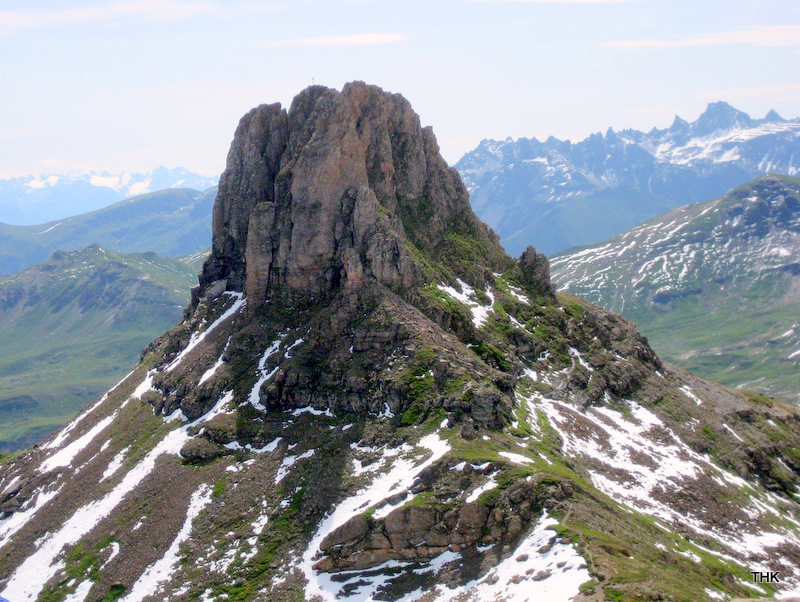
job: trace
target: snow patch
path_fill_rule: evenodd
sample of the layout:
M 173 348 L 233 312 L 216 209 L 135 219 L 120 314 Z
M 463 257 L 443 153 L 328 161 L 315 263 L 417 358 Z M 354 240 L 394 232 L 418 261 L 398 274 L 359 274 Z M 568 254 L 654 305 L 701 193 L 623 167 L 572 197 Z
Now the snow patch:
M 297 346 L 305 342 L 304 338 L 299 338 L 294 342 L 287 347 L 284 354 L 284 358 L 289 359 L 292 357 L 291 351 Z
M 34 503 L 27 509 L 14 512 L 7 518 L 0 520 L 0 542 L 6 543 L 10 542 L 14 534 L 18 531 L 45 505 L 51 500 L 57 496 L 61 489 L 62 485 L 51 491 L 47 492 L 39 491 Z
M 63 224 L 65 222 L 58 222 L 52 226 L 38 233 L 39 234 L 44 234 L 49 232 L 55 228 Z
M 191 337 L 187 345 L 166 368 L 167 373 L 173 371 L 191 351 L 195 349 L 206 337 L 209 334 L 229 318 L 239 312 L 246 304 L 246 300 L 241 292 L 226 292 L 223 294 L 234 299 L 234 302 L 227 310 L 202 332 L 194 332 Z
M 253 407 L 262 412 L 266 412 L 266 407 L 260 401 L 260 392 L 261 386 L 277 372 L 278 366 L 269 372 L 266 371 L 266 364 L 269 358 L 277 352 L 284 337 L 282 337 L 272 342 L 265 351 L 258 363 L 257 372 L 258 377 L 249 394 L 248 401 Z
M 103 419 L 83 435 L 62 449 L 56 452 L 42 462 L 39 468 L 39 472 L 44 473 L 51 471 L 57 468 L 70 466 L 75 457 L 101 432 L 113 421 L 116 416 L 117 412 Z
M 107 560 L 102 564 L 101 569 L 107 565 L 120 553 L 121 547 L 119 543 L 115 541 L 110 543 L 111 552 Z
M 83 412 L 81 413 L 59 432 L 57 436 L 51 441 L 41 445 L 42 449 L 53 449 L 58 447 L 65 441 L 68 436 L 82 421 L 96 410 L 99 406 L 103 404 L 111 393 L 133 374 L 134 371 L 131 371 L 117 383 L 96 402 Z
M 198 386 L 202 384 L 212 378 L 218 369 L 223 365 L 224 362 L 222 354 L 220 356 L 212 367 L 205 371 L 198 382 Z
M 299 562 L 299 567 L 307 579 L 306 599 L 319 595 L 324 602 L 334 602 L 345 598 L 339 597 L 343 584 L 339 581 L 334 581 L 329 574 L 316 572 L 313 568 L 314 558 L 319 550 L 319 545 L 328 534 L 354 516 L 375 503 L 410 487 L 418 474 L 440 458 L 450 449 L 449 444 L 434 433 L 422 438 L 417 445 L 418 448 L 425 448 L 432 453 L 426 460 L 416 464 L 414 457 L 402 457 L 395 460 L 388 471 L 376 476 L 369 484 L 352 496 L 339 503 L 333 511 L 323 519 Z M 389 513 L 388 505 L 375 512 L 374 517 L 379 518 Z M 355 599 L 366 600 L 370 598 L 361 597 Z
M 495 474 L 489 476 L 488 481 L 477 488 L 465 499 L 465 503 L 471 503 L 478 500 L 478 499 L 482 493 L 492 490 L 496 488 L 498 484 L 494 479 Z
M 584 560 L 572 545 L 561 542 L 550 528 L 558 523 L 545 512 L 535 527 L 511 555 L 489 570 L 487 575 L 454 589 L 438 586 L 436 601 L 447 602 L 457 600 L 483 601 L 488 600 L 504 601 L 519 600 L 546 600 L 550 602 L 569 601 L 579 594 L 580 585 L 592 579 Z M 450 560 L 452 553 L 447 551 L 445 561 Z M 543 553 L 539 550 L 549 545 L 549 550 Z
M 129 447 L 126 447 L 117 454 L 115 456 L 109 463 L 106 468 L 100 480 L 100 482 L 108 478 L 114 474 L 122 465 Z
M 500 451 L 498 454 L 516 464 L 531 464 L 535 462 L 533 460 L 523 455 L 510 452 Z
M 188 539 L 191 532 L 192 523 L 206 505 L 211 501 L 212 489 L 207 484 L 203 484 L 192 495 L 184 522 L 181 528 L 164 556 L 148 567 L 134 584 L 130 593 L 122 599 L 122 602 L 137 602 L 148 596 L 156 595 L 161 583 L 168 580 L 171 576 L 179 560 L 179 549 L 181 544 Z
M 90 591 L 95 582 L 91 580 L 88 580 L 81 583 L 74 591 L 74 592 L 68 595 L 64 598 L 63 602 L 84 602 Z
M 308 451 L 298 456 L 285 456 L 281 464 L 276 473 L 274 481 L 276 485 L 287 476 L 292 466 L 299 461 L 305 459 L 312 457 L 315 453 L 315 450 L 308 450 Z
M 701 405 L 702 401 L 693 391 L 688 385 L 684 385 L 679 388 L 685 395 L 694 401 L 697 405 Z
M 334 416 L 332 412 L 328 409 L 322 410 L 318 410 L 312 407 L 309 406 L 301 408 L 292 411 L 292 416 L 296 417 L 302 415 L 300 414 L 309 413 L 315 416 L 325 415 L 324 416 L 333 418 Z
M 282 437 L 278 437 L 262 448 L 256 448 L 249 444 L 242 445 L 237 441 L 235 441 L 225 444 L 224 447 L 230 450 L 237 451 L 248 451 L 254 453 L 269 453 L 275 450 L 282 439 Z
M 462 280 L 456 279 L 461 291 L 452 287 L 444 285 L 437 285 L 438 289 L 451 297 L 469 309 L 472 315 L 473 324 L 478 328 L 482 327 L 486 322 L 490 313 L 493 311 L 494 300 L 494 296 L 488 288 L 485 293 L 489 299 L 489 304 L 484 306 L 477 302 L 475 295 L 475 289 Z

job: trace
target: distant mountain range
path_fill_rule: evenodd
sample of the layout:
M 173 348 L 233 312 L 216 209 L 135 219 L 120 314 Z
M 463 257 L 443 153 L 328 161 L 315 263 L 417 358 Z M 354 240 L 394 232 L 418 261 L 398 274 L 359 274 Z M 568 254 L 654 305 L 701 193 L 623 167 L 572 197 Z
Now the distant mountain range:
M 506 249 L 515 256 L 530 244 L 548 255 L 575 246 L 596 243 L 632 228 L 645 220 L 682 205 L 714 198 L 767 172 L 791 175 L 800 174 L 800 119 L 785 120 L 772 110 L 762 119 L 755 119 L 723 102 L 710 103 L 705 111 L 693 124 L 677 117 L 668 129 L 654 129 L 646 133 L 630 129 L 595 134 L 575 144 L 550 137 L 544 142 L 534 139 L 485 140 L 455 163 L 471 194 L 471 202 L 476 213 L 498 233 Z
M 216 188 L 201 191 L 185 188 L 164 190 L 134 197 L 95 211 L 37 225 L 20 226 L 0 223 L 0 274 L 11 274 L 46 260 L 55 250 L 72 251 L 93 244 L 99 244 L 104 248 L 123 253 L 140 252 L 154 252 L 165 257 L 193 254 L 211 245 L 211 214 Z
M 471 210 L 466 189 L 438 152 L 436 139 L 404 98 L 358 81 L 337 90 L 313 85 L 294 97 L 289 112 L 277 103 L 259 105 L 239 121 L 214 209 L 214 245 L 183 321 L 149 345 L 130 374 L 46 441 L 0 460 L 0 596 L 17 601 L 317 601 L 703 601 L 788 598 L 800 592 L 800 407 L 717 385 L 660 360 L 629 321 L 572 295 L 555 292 L 544 255 L 528 251 L 515 261 Z M 126 278 L 78 276 L 84 261 L 77 257 L 55 282 L 59 307 L 78 319 L 103 301 L 111 312 L 154 292 L 112 287 Z M 745 204 L 739 220 L 758 229 L 758 213 L 781 209 L 771 196 Z M 41 340 L 68 341 L 92 330 L 62 331 L 56 315 Z M 73 273 L 90 285 L 86 297 L 73 287 Z M 102 348 L 97 346 L 80 363 L 91 367 Z M 754 584 L 752 572 L 779 577 Z M 21 299 L 8 305 L 20 311 L 29 304 Z
M 768 393 L 796 403 L 800 402 L 800 179 L 766 175 L 717 199 L 682 207 L 650 221 L 607 242 L 551 257 L 552 278 L 560 287 L 633 319 L 660 355 L 692 371 L 722 383 Z
M 38 441 L 71 418 L 82 406 L 96 398 L 126 374 L 137 361 L 142 348 L 181 319 L 183 307 L 188 303 L 190 287 L 197 283 L 197 270 L 190 257 L 186 262 L 162 258 L 154 254 L 119 254 L 94 245 L 77 251 L 56 253 L 47 261 L 13 276 L 0 279 L 0 452 L 15 450 Z
M 171 169 L 162 166 L 145 173 L 131 173 L 113 174 L 106 172 L 55 173 L 6 179 L 0 179 L 0 222 L 21 225 L 32 225 L 60 219 L 96 210 L 126 198 L 170 188 L 188 188 L 204 190 L 217 185 L 218 177 L 209 177 L 197 174 L 180 167 Z

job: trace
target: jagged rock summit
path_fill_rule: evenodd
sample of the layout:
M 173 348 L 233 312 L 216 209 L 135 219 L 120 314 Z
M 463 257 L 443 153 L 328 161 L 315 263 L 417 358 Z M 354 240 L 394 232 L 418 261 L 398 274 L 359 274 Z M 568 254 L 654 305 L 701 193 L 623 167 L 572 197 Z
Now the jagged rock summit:
M 456 171 L 445 165 L 431 128 L 421 128 L 419 119 L 405 98 L 359 82 L 346 85 L 341 92 L 320 86 L 310 87 L 296 97 L 288 113 L 278 104 L 260 106 L 243 117 L 232 144 L 214 212 L 213 252 L 202 273 L 201 292 L 223 278 L 230 289 L 246 291 L 250 312 L 265 301 L 276 298 L 297 303 L 310 302 L 339 291 L 352 292 L 374 282 L 400 292 L 424 282 L 424 268 L 407 241 L 424 254 L 447 252 L 452 245 L 448 235 L 469 236 L 497 269 L 506 262 L 496 236 L 472 213 L 467 193 Z
M 447 393 L 442 407 L 498 427 L 511 408 L 511 387 L 508 379 L 489 366 L 476 364 L 454 337 L 442 337 L 441 322 L 440 300 L 422 289 L 431 282 L 464 280 L 479 288 L 512 265 L 492 231 L 473 215 L 468 195 L 456 171 L 445 164 L 431 129 L 423 127 L 405 98 L 359 82 L 346 85 L 341 92 L 320 86 L 312 86 L 296 96 L 288 112 L 278 104 L 257 106 L 242 119 L 234 137 L 214 208 L 213 251 L 203 269 L 195 299 L 226 290 L 245 294 L 248 315 L 281 330 L 310 326 L 294 363 L 282 367 L 258 402 L 270 408 L 312 406 L 346 411 L 403 412 L 415 401 L 404 383 L 386 378 L 391 358 L 413 355 L 427 345 L 435 348 L 439 366 L 434 372 L 440 384 L 460 378 L 474 382 Z M 191 417 L 213 405 L 213 395 L 202 400 L 186 399 L 179 404 Z M 378 389 L 364 387 L 364 375 L 371 371 L 383 383 Z M 543 290 L 549 290 L 546 258 L 539 272 Z M 469 319 L 457 325 L 469 339 Z M 177 407 L 177 398 L 161 409 L 169 413 Z M 473 403 L 463 403 L 465 394 Z
M 768 172 L 793 176 L 800 174 L 800 119 L 785 120 L 772 110 L 762 119 L 752 118 L 724 102 L 712 102 L 692 124 L 676 115 L 670 128 L 645 131 L 626 129 L 593 134 L 581 141 L 525 139 L 485 140 L 455 163 L 466 183 L 475 212 L 498 232 L 505 247 L 516 255 L 531 241 L 548 256 L 575 247 L 599 243 L 656 216 L 686 204 L 709 200 Z
M 493 233 L 473 216 L 461 180 L 439 157 L 435 141 L 403 98 L 357 82 L 339 92 L 316 86 L 301 92 L 287 112 L 272 104 L 246 114 L 237 131 L 214 209 L 214 247 L 182 323 L 150 345 L 132 373 L 47 442 L 0 462 L 0 595 L 12 600 L 302 600 L 473 601 L 494 600 L 713 600 L 800 590 L 799 410 L 776 400 L 726 389 L 661 362 L 629 321 L 551 287 L 547 258 L 529 247 L 517 261 L 504 254 Z M 779 574 L 781 583 L 752 584 L 750 570 Z

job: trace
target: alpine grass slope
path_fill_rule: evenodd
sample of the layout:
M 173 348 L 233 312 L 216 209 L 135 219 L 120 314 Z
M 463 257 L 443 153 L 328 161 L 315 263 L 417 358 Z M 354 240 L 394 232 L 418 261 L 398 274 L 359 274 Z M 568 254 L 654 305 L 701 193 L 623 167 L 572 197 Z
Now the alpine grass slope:
M 800 174 L 800 119 L 785 120 L 772 110 L 762 119 L 755 119 L 723 102 L 711 103 L 695 122 L 689 123 L 677 116 L 670 128 L 645 132 L 629 129 L 616 132 L 609 128 L 605 135 L 598 133 L 574 144 L 551 137 L 544 142 L 534 139 L 485 140 L 456 163 L 470 193 L 473 207 L 478 215 L 498 232 L 504 245 L 513 253 L 518 253 L 532 240 L 548 255 L 579 245 L 593 244 L 622 233 L 648 219 L 680 206 L 713 198 L 768 172 L 793 176 Z
M 683 207 L 646 223 L 603 244 L 567 252 L 551 257 L 554 281 L 565 289 L 624 315 L 635 322 L 661 356 L 723 384 L 750 389 L 800 403 L 800 179 L 769 174 L 716 199 Z
M 0 278 L 0 452 L 16 451 L 40 441 L 74 417 L 83 406 L 97 398 L 131 369 L 139 360 L 141 349 L 159 335 L 179 322 L 189 298 L 189 289 L 196 280 L 196 270 L 180 261 L 162 258 L 154 254 L 119 254 L 94 245 L 77 251 L 54 253 L 49 260 L 13 276 Z
M 503 253 L 495 235 L 474 216 L 458 174 L 444 164 L 431 129 L 422 129 L 406 99 L 357 82 L 337 91 L 314 85 L 298 95 L 287 112 L 278 105 L 259 106 L 244 117 L 237 129 L 214 208 L 214 245 L 183 323 L 148 346 L 140 366 L 49 441 L 3 461 L 0 479 L 0 594 L 12 600 L 718 600 L 800 590 L 799 411 L 791 405 L 726 389 L 661 362 L 627 320 L 551 288 L 546 258 L 530 248 L 516 261 Z M 752 570 L 777 573 L 780 583 L 752 583 Z
M 164 257 L 173 257 L 195 253 L 207 248 L 211 242 L 210 220 L 216 189 L 212 188 L 202 192 L 191 189 L 168 189 L 133 197 L 95 211 L 32 226 L 20 226 L 0 223 L 0 274 L 13 274 L 47 260 L 54 251 L 73 251 L 95 244 L 111 251 L 123 253 L 139 253 L 154 252 Z

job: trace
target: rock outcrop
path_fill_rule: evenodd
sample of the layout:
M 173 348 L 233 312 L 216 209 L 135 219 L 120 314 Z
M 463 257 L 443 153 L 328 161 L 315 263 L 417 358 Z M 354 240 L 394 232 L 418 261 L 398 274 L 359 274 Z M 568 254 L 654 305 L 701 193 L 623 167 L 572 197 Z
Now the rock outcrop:
M 330 572 L 370 568 L 391 560 L 413 562 L 427 561 L 447 551 L 459 552 L 473 549 L 477 546 L 513 545 L 529 530 L 531 523 L 539 518 L 544 507 L 561 503 L 572 494 L 571 485 L 565 482 L 542 483 L 532 480 L 516 482 L 491 503 L 475 501 L 463 504 L 435 505 L 409 505 L 392 510 L 385 517 L 377 520 L 360 513 L 327 535 L 319 545 L 324 557 L 316 563 L 316 568 Z
M 464 188 L 438 155 L 435 141 L 401 97 L 356 82 L 338 92 L 314 86 L 299 95 L 288 112 L 275 105 L 258 108 L 241 120 L 215 208 L 214 250 L 183 322 L 145 349 L 141 365 L 99 401 L 43 445 L 0 462 L 0 594 L 10 599 L 147 600 L 500 600 L 514 598 L 593 600 L 715 600 L 749 594 L 748 569 L 780 573 L 784 590 L 800 587 L 800 509 L 795 497 L 800 474 L 798 408 L 713 385 L 661 362 L 630 323 L 575 297 L 553 291 L 545 258 L 531 248 L 517 262 L 503 254 L 495 236 L 472 215 Z
M 400 293 L 424 282 L 425 267 L 414 253 L 440 251 L 453 247 L 452 236 L 468 236 L 496 268 L 505 261 L 496 235 L 476 218 L 469 205 L 468 195 L 457 173 L 443 162 L 432 130 L 421 127 L 418 117 L 404 98 L 358 82 L 349 84 L 340 92 L 320 86 L 310 87 L 295 98 L 288 113 L 277 104 L 256 107 L 242 119 L 233 141 L 214 211 L 213 252 L 202 273 L 201 293 L 216 281 L 226 280 L 229 290 L 246 290 L 251 313 L 269 299 L 306 305 L 337 292 L 353 293 L 371 280 Z
M 421 416 L 434 406 L 495 428 L 506 420 L 513 402 L 510 376 L 467 351 L 466 344 L 479 344 L 481 338 L 470 317 L 447 310 L 429 287 L 436 283 L 485 289 L 499 273 L 514 265 L 500 247 L 497 236 L 472 213 L 467 192 L 456 171 L 444 162 L 431 129 L 424 128 L 404 97 L 358 82 L 346 85 L 341 92 L 315 85 L 298 94 L 287 112 L 278 104 L 257 106 L 242 119 L 236 131 L 214 209 L 213 248 L 193 296 L 193 315 L 204 315 L 201 299 L 216 299 L 225 290 L 245 293 L 248 316 L 262 326 L 251 325 L 231 341 L 240 355 L 260 337 L 283 336 L 302 325 L 308 327 L 294 359 L 274 367 L 274 375 L 257 394 L 259 406 L 272 409 L 310 405 L 335 411 L 404 413 L 414 405 L 413 416 Z M 158 383 L 169 395 L 156 406 L 167 414 L 179 407 L 190 416 L 201 415 L 215 396 L 175 383 L 172 374 Z M 545 258 L 534 256 L 534 267 L 521 263 L 526 282 L 541 279 L 540 289 L 551 294 Z M 232 373 L 232 381 L 245 378 Z

